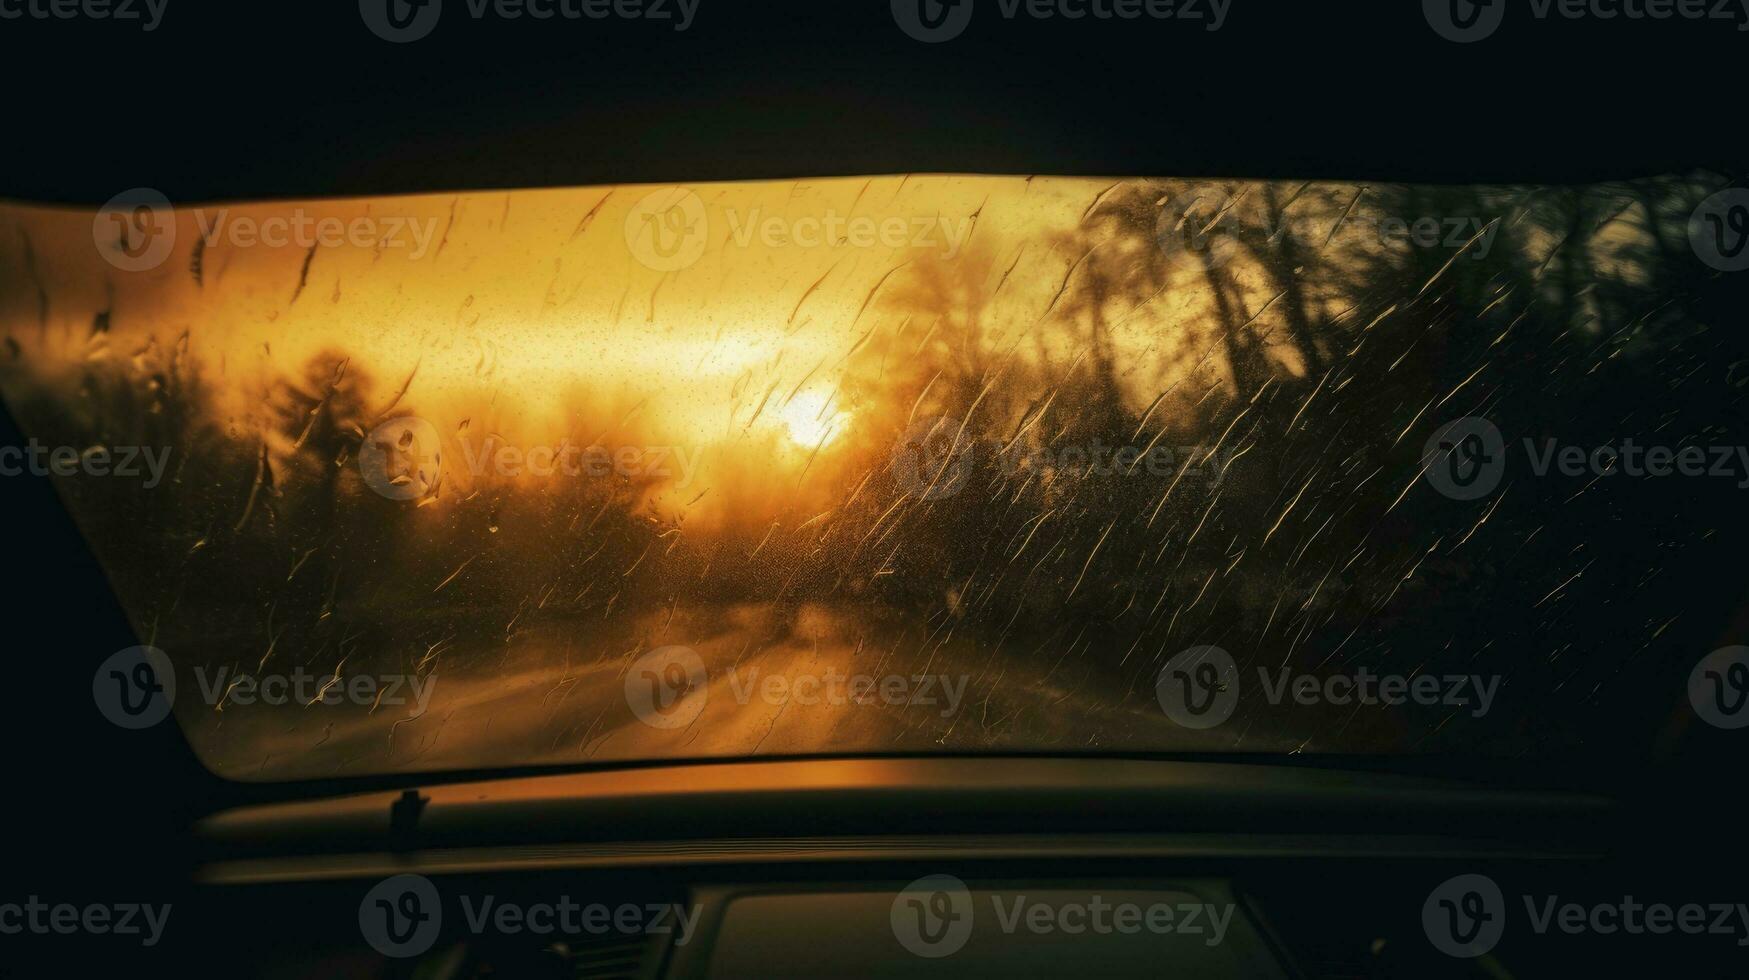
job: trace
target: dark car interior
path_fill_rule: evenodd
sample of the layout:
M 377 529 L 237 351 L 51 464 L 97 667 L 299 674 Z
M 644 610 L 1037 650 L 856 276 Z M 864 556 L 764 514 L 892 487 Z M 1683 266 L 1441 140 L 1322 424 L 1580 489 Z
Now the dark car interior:
M 1221 317 L 1244 327 L 1303 298 L 1315 332 L 1302 359 L 1262 353 L 1249 389 L 1236 353 L 1202 444 L 1244 439 L 1232 469 L 1268 490 L 1216 512 L 1217 488 L 1085 502 L 1057 545 L 1062 497 L 1025 498 L 1024 477 L 960 513 L 935 476 L 910 497 L 935 508 L 894 535 L 882 501 L 844 538 L 799 511 L 770 525 L 821 533 L 797 579 L 758 563 L 773 536 L 756 499 L 725 503 L 720 554 L 642 514 L 625 517 L 623 569 L 553 564 L 532 543 L 470 579 L 461 543 L 348 552 L 346 515 L 308 526 L 289 463 L 268 480 L 270 447 L 211 462 L 223 512 L 89 494 L 61 476 L 3 475 L 13 689 L 0 716 L 11 779 L 0 864 L 0 977 L 1359 977 L 1742 976 L 1749 968 L 1744 762 L 1744 659 L 1701 660 L 1749 644 L 1743 483 L 1671 477 L 1628 492 L 1579 471 L 1450 513 L 1414 472 L 1331 450 L 1369 418 L 1380 452 L 1421 446 L 1448 416 L 1491 414 L 1514 447 L 1547 429 L 1708 447 L 1749 445 L 1749 274 L 1699 260 L 1679 238 L 1615 248 L 1610 224 L 1642 207 L 1654 237 L 1749 179 L 1749 139 L 1738 108 L 1749 33 L 1719 19 L 1536 15 L 1514 6 L 1496 37 L 1458 44 L 1429 26 L 1440 4 L 1176 3 L 1166 18 L 1035 16 L 999 0 L 921 3 L 924 20 L 977 6 L 965 33 L 931 44 L 906 35 L 906 0 L 699 0 L 690 22 L 611 15 L 538 18 L 450 0 L 435 31 L 411 44 L 385 41 L 353 5 L 169 3 L 152 31 L 113 17 L 36 15 L 1 2 L 0 73 L 11 91 L 0 171 L 0 360 L 0 445 L 113 443 L 72 421 L 98 383 L 65 397 L 22 381 L 77 295 L 79 348 L 54 364 L 89 380 L 128 360 L 129 316 L 217 334 L 190 308 L 153 309 L 128 271 L 84 276 L 90 217 L 131 187 L 185 206 L 374 207 L 403 195 L 460 200 L 542 210 L 545 191 L 745 182 L 762 205 L 833 179 L 887 177 L 895 201 L 913 175 L 972 175 L 918 186 L 990 233 L 1054 207 L 1084 230 L 1106 204 L 1151 208 L 1182 186 L 1226 186 L 1241 210 L 1301 207 L 1345 221 L 1378 202 L 1513 198 L 1396 280 L 1382 263 L 1301 279 L 1309 254 L 1252 295 L 1194 267 Z M 764 719 L 753 737 L 707 711 L 722 739 L 640 729 L 624 663 L 605 676 L 613 714 L 563 685 L 446 737 L 371 715 L 355 733 L 309 726 L 310 705 L 270 715 L 198 705 L 206 665 L 269 658 L 255 638 L 234 650 L 233 612 L 291 646 L 339 641 L 342 664 L 427 633 L 365 620 L 366 588 L 413 605 L 408 619 L 497 617 L 487 639 L 456 630 L 457 687 L 511 676 L 530 636 L 579 636 L 628 603 L 659 557 L 677 581 L 745 562 L 721 593 L 661 593 L 643 612 L 707 635 L 739 587 L 752 596 L 951 610 L 916 627 L 923 674 L 960 655 L 977 688 L 961 719 L 871 730 Z M 1492 672 L 1502 707 L 1488 718 L 1255 706 L 1209 737 L 1150 708 L 1193 643 L 1232 649 L 1245 675 L 1287 664 Z M 855 345 L 889 268 L 768 273 L 720 234 L 722 282 L 779 295 L 790 322 L 828 275 L 865 276 L 841 291 Z M 175 661 L 176 719 L 131 731 L 100 711 L 112 656 L 145 644 Z M 1088 248 L 1041 232 L 1025 241 L 1059 265 L 1007 267 L 1044 323 L 1101 267 Z M 486 298 L 493 279 L 561 280 L 548 253 L 440 232 L 441 245 L 482 264 L 434 273 Z M 1006 374 L 972 396 L 1018 406 L 996 439 L 1019 443 L 1047 411 L 1098 413 L 1095 385 L 1052 393 Z M 333 297 L 332 336 L 380 336 L 386 319 L 352 303 L 360 278 L 306 260 L 288 303 Z M 954 547 L 981 534 L 1048 570 L 986 623 L 977 603 L 1016 585 Z M 573 541 L 600 515 L 540 525 L 505 502 L 478 541 Z M 251 323 L 208 382 L 252 401 L 237 350 L 293 344 L 278 313 Z M 290 582 L 302 567 L 331 577 L 257 603 L 246 566 L 199 564 L 228 547 Z M 284 443 L 361 444 L 318 391 Z M 437 372 L 442 353 L 370 366 L 381 403 Z M 471 313 L 412 304 L 394 312 L 438 352 Z M 1563 259 L 1561 242 L 1588 234 L 1654 273 Z M 600 266 L 580 289 L 617 304 L 647 270 Z M 1458 274 L 1498 227 L 1526 254 Z M 1195 575 L 1160 592 L 1165 527 Z M 642 331 L 695 287 L 667 287 L 627 322 Z M 594 220 L 567 197 L 552 227 L 567 244 Z M 1692 226 L 1749 240 L 1749 207 Z M 882 372 L 925 358 L 922 316 Z M 1001 720 L 1010 656 L 1030 698 Z M 1148 397 L 1115 410 L 1126 434 L 1155 416 Z M 824 428 L 788 466 L 826 468 Z M 565 373 L 620 356 L 611 334 Z M 1153 363 L 1117 344 L 1112 378 Z M 651 741 L 593 741 L 617 723 Z M 158 278 L 191 290 L 189 259 Z M 1540 289 L 1576 304 L 1513 305 Z M 580 598 L 560 616 L 551 581 Z M 474 500 L 446 484 L 438 509 Z M 210 257 L 191 280 L 215 290 Z

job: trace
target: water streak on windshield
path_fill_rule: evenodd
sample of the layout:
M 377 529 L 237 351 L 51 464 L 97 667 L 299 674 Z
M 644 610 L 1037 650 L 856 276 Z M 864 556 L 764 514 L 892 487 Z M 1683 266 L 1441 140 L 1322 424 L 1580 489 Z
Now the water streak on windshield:
M 73 447 L 82 464 L 50 469 L 142 637 L 177 665 L 176 717 L 206 765 L 234 779 L 265 779 L 658 757 L 913 751 L 1546 752 L 1641 745 L 1674 705 L 1630 706 L 1636 687 L 1681 685 L 1742 601 L 1745 342 L 1695 214 L 1724 183 L 1700 176 L 1577 189 L 910 175 L 786 182 L 607 188 L 88 213 L 0 207 L 0 393 L 43 447 Z M 1634 475 L 1655 449 L 1703 451 L 1707 474 Z M 1409 694 L 1376 698 L 1391 677 Z M 138 449 L 135 478 L 115 464 Z

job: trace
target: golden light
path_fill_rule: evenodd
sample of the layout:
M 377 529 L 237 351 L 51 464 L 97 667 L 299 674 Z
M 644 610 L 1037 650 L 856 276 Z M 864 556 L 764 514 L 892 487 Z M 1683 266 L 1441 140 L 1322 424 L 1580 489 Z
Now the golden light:
M 845 411 L 833 411 L 832 394 L 816 391 L 798 393 L 778 412 L 778 420 L 783 425 L 786 436 L 798 447 L 810 451 L 820 446 L 828 445 L 840 437 L 847 428 L 852 414 Z
M 292 466 L 307 414 L 282 438 L 285 406 L 326 389 L 340 361 L 362 432 L 386 412 L 424 419 L 453 444 L 453 460 L 427 513 L 446 516 L 488 482 L 472 471 L 462 448 L 578 445 L 674 448 L 646 487 L 650 512 L 701 528 L 768 527 L 785 509 L 826 504 L 797 494 L 832 495 L 886 465 L 882 436 L 896 416 L 916 410 L 938 358 L 964 347 L 974 306 L 982 343 L 1002 352 L 1059 343 L 1030 332 L 1075 260 L 1045 248 L 1020 248 L 1076 225 L 1105 184 L 1087 179 L 902 175 L 649 187 L 589 187 L 331 201 L 241 203 L 173 211 L 173 253 L 151 270 L 121 275 L 94 246 L 92 214 L 0 203 L 0 331 L 76 384 L 81 366 L 127 355 L 147 375 L 178 356 L 216 382 L 200 387 L 230 437 L 267 445 L 273 466 Z M 649 209 L 680 207 L 704 207 L 704 248 L 651 254 Z M 341 239 L 292 240 L 325 222 L 348 231 Z M 268 227 L 293 229 L 284 247 L 257 240 Z M 944 378 L 923 407 L 954 389 Z M 1156 343 L 1153 334 L 1137 332 L 1138 351 Z M 773 448 L 792 466 L 766 466 Z

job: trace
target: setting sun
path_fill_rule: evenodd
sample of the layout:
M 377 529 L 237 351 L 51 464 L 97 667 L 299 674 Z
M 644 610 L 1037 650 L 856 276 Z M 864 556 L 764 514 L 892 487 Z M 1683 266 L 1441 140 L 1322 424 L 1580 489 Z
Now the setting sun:
M 1464 669 L 1497 644 L 1475 622 L 1511 621 L 1503 641 L 1540 637 L 1578 587 L 1634 598 L 1633 621 L 1670 625 L 1691 591 L 1649 583 L 1635 561 L 1598 586 L 1594 528 L 1627 511 L 1649 519 L 1632 553 L 1661 555 L 1726 521 L 1648 487 L 1618 501 L 1593 490 L 1560 506 L 1561 525 L 1516 494 L 1495 510 L 1434 480 L 1450 414 L 1489 410 L 1513 433 L 1593 398 L 1630 414 L 1596 420 L 1593 437 L 1654 439 L 1641 422 L 1711 433 L 1688 389 L 1669 395 L 1663 366 L 1691 364 L 1675 302 L 1711 281 L 1703 263 L 1669 260 L 1626 192 L 1371 186 L 919 174 L 662 187 L 633 186 L 168 208 L 144 225 L 136 214 L 0 205 L 0 395 L 40 445 L 66 448 L 51 470 L 135 622 L 179 670 L 312 669 L 442 678 L 426 710 L 371 703 L 335 719 L 224 700 L 226 711 L 175 708 L 198 754 L 219 774 L 250 780 L 639 759 L 862 750 L 1219 750 L 1226 736 L 1177 724 L 1154 697 L 1170 657 L 1220 642 L 1310 670 L 1351 656 L 1370 670 L 1432 644 Z M 706 712 L 672 729 L 646 723 L 628 696 L 693 685 L 697 671 L 644 670 L 639 658 L 663 648 L 692 650 L 705 664 L 779 679 L 798 670 L 955 676 L 982 690 L 975 719 L 745 703 L 712 674 Z M 1279 752 L 1498 744 L 1509 735 L 1437 712 L 1417 724 L 1378 717 L 1244 721 L 1244 747 Z M 1487 546 L 1521 558 L 1510 584 L 1467 603 L 1437 599 L 1424 581 L 1464 581 Z M 1658 184 L 1657 232 L 1679 243 L 1705 185 Z M 1467 215 L 1452 256 L 1392 229 L 1421 214 Z M 86 466 L 126 469 L 129 446 L 176 462 L 144 480 L 84 479 Z M 1592 331 L 1658 338 L 1650 348 L 1598 346 Z M 1709 409 L 1744 413 L 1728 370 Z M 1592 689 L 1621 670 L 1614 661 L 1569 683 Z M 1567 646 L 1610 642 L 1602 625 Z M 1716 514 L 1742 509 L 1726 483 Z
M 841 436 L 848 426 L 852 414 L 842 411 L 833 411 L 832 396 L 818 391 L 800 393 L 789 401 L 778 414 L 778 419 L 784 427 L 785 433 L 794 444 L 809 451 L 832 442 Z

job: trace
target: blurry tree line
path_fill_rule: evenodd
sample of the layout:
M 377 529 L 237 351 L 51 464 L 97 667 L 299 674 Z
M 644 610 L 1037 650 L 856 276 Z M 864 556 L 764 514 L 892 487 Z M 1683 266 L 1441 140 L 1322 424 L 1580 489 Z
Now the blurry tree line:
M 1185 647 L 1216 643 L 1250 666 L 1503 673 L 1546 706 L 1488 737 L 1562 739 L 1574 712 L 1655 711 L 1624 696 L 1713 645 L 1743 585 L 1710 571 L 1745 543 L 1742 495 L 1734 481 L 1532 478 L 1521 441 L 1557 437 L 1562 444 L 1744 445 L 1744 284 L 1699 262 L 1688 245 L 1689 215 L 1722 181 L 1688 176 L 1582 188 L 1459 187 L 1136 180 L 1101 191 L 1077 224 L 1041 241 L 974 240 L 956 260 L 917 256 L 880 288 L 856 333 L 879 326 L 847 364 L 845 401 L 867 407 L 857 453 L 817 464 L 830 501 L 770 520 L 762 491 L 727 480 L 728 511 L 762 516 L 698 532 L 673 508 L 652 505 L 659 479 L 507 479 L 489 474 L 446 483 L 431 502 L 388 501 L 365 486 L 355 462 L 362 438 L 389 418 L 419 414 L 401 379 L 334 349 L 278 374 L 259 393 L 263 425 L 228 422 L 185 337 L 137 351 L 36 367 L 12 350 L 10 406 L 46 443 L 174 446 L 168 481 L 150 493 L 119 480 L 66 480 L 60 485 L 148 640 L 205 661 L 256 665 L 371 659 L 378 669 L 416 668 L 449 643 L 481 660 L 536 622 L 654 618 L 684 603 L 836 603 L 898 613 L 928 646 L 967 641 L 998 656 L 1073 663 L 1148 700 L 1159 664 Z M 1460 416 L 1485 416 L 1503 431 L 1512 463 L 1498 493 L 1473 503 L 1444 499 L 1421 479 L 1429 436 Z M 1194 448 L 1168 476 L 1119 465 L 1016 466 L 1089 446 Z M 623 410 L 577 392 L 563 438 L 588 447 Z M 911 458 L 929 480 L 906 478 L 894 439 L 930 419 Z M 1378 233 L 1425 217 L 1441 222 L 1433 245 Z M 1439 746 L 1444 718 L 1389 736 Z M 496 427 L 491 407 L 461 423 L 477 442 Z M 87 342 L 104 344 L 103 314 Z

